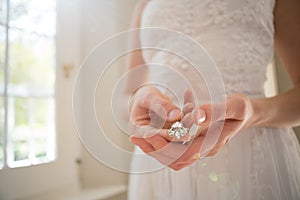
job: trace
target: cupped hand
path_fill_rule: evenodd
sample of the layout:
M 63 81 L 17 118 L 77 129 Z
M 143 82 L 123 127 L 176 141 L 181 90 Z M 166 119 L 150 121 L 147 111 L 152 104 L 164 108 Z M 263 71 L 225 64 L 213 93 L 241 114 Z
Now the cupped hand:
M 182 111 L 173 104 L 171 100 L 160 92 L 157 88 L 147 86 L 139 90 L 135 95 L 131 104 L 130 109 L 131 118 L 133 122 L 131 128 L 133 135 L 130 139 L 146 153 L 155 158 L 160 162 L 175 170 L 179 170 L 194 163 L 197 159 L 214 155 L 239 132 L 243 129 L 249 126 L 253 110 L 250 99 L 244 95 L 240 94 L 235 94 L 227 98 L 226 102 L 222 104 L 207 104 L 196 107 L 190 90 L 186 90 L 185 97 L 184 107 Z M 190 142 L 186 144 L 171 142 L 175 140 L 166 133 L 173 122 L 181 120 L 185 126 L 189 128 L 196 123 L 199 127 L 196 134 Z M 186 138 L 181 138 L 181 141 L 186 141 L 190 139 L 190 135 Z
M 180 158 L 176 160 L 173 164 L 174 168 L 178 170 L 190 165 L 191 161 L 191 158 L 195 159 L 213 156 L 219 152 L 225 144 L 229 142 L 234 136 L 242 130 L 250 126 L 253 112 L 253 108 L 250 100 L 247 96 L 240 94 L 235 94 L 229 97 L 228 96 L 226 103 L 222 104 L 210 104 L 202 105 L 193 109 L 193 110 L 189 116 L 186 115 L 183 120 L 190 121 L 194 123 L 199 125 L 199 129 L 196 135 L 193 139 L 188 145 L 187 149 Z
M 135 94 L 131 98 L 129 107 L 130 121 L 130 130 L 133 136 L 137 137 L 142 138 L 148 141 L 155 146 L 156 141 L 152 141 L 153 139 L 170 141 L 174 141 L 174 138 L 170 137 L 167 133 L 168 130 L 174 122 L 178 121 L 182 118 L 183 114 L 180 108 L 173 104 L 173 103 L 169 97 L 161 93 L 160 90 L 155 87 L 151 86 L 144 86 L 137 90 Z M 187 140 L 189 137 L 187 134 L 185 137 L 181 138 L 178 142 Z
M 167 132 L 173 123 L 182 119 L 183 115 L 191 116 L 191 112 L 194 108 L 191 91 L 187 91 L 185 95 L 185 105 L 182 111 L 176 106 L 173 103 L 168 97 L 164 95 L 155 87 L 146 86 L 139 89 L 133 96 L 130 105 L 130 116 L 131 118 L 130 127 L 132 135 L 130 139 L 133 143 L 140 147 L 144 152 L 153 157 L 165 165 L 172 167 L 172 164 L 186 151 L 187 147 L 178 142 L 190 141 L 190 136 L 189 134 L 179 139 L 175 139 L 169 136 Z M 185 124 L 184 124 L 185 127 L 190 127 Z
M 160 104 L 163 105 L 168 105 L 172 108 L 174 106 L 168 97 L 161 94 L 160 91 L 155 88 L 142 88 L 144 89 L 139 91 L 135 95 L 134 100 L 136 105 L 132 102 L 130 107 L 130 111 L 133 121 L 136 124 L 132 130 L 133 135 L 129 138 L 133 143 L 138 146 L 148 155 L 153 157 L 163 164 L 175 170 L 181 169 L 182 163 L 175 162 L 188 150 L 188 145 L 184 145 L 179 141 L 183 142 L 190 141 L 190 135 L 182 138 L 178 141 L 174 142 L 174 139 L 167 135 L 167 131 L 170 127 L 173 122 L 181 120 L 185 127 L 189 128 L 193 125 L 192 116 L 192 112 L 195 108 L 193 96 L 191 90 L 186 90 L 184 97 L 184 106 L 180 115 L 180 116 L 166 122 L 163 129 L 157 129 L 153 127 L 151 121 L 156 121 L 155 125 L 156 124 L 160 124 L 159 119 L 163 118 L 166 116 L 157 109 L 152 110 L 148 108 L 154 106 L 144 106 L 147 105 L 152 105 L 158 102 L 163 102 L 166 100 L 167 103 Z M 192 156 L 191 158 L 185 160 L 184 163 L 186 165 L 191 165 L 196 159 Z M 143 103 L 143 100 L 148 101 L 152 98 L 151 103 Z M 160 100 L 154 100 L 153 97 L 157 98 Z M 155 114 L 150 115 L 153 111 Z M 160 99 L 163 98 L 164 100 Z

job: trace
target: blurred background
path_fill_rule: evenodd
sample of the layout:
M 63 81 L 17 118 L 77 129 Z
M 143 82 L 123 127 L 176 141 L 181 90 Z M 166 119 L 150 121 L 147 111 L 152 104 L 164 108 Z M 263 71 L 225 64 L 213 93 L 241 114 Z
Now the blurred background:
M 92 157 L 81 144 L 75 129 L 72 111 L 72 91 L 76 73 L 84 59 L 95 46 L 112 35 L 129 29 L 130 21 L 135 4 L 139 0 L 21 0 L 0 0 L 0 196 L 0 200 L 31 199 L 84 199 L 88 200 L 103 199 L 111 200 L 126 199 L 128 175 L 105 166 Z M 266 93 L 268 97 L 287 90 L 292 86 L 289 79 L 277 56 L 270 65 L 267 76 Z M 117 129 L 112 118 L 101 117 L 101 113 L 110 113 L 109 107 L 107 105 L 105 110 L 97 110 L 99 117 L 112 134 L 112 141 L 128 150 L 132 149 L 132 145 L 128 142 L 128 138 Z M 118 80 L 125 70 L 125 59 L 119 59 L 109 76 L 104 79 L 109 87 L 101 88 L 101 95 L 108 97 L 113 87 L 112 82 Z M 82 124 L 89 133 L 89 119 L 82 119 Z M 86 83 L 82 83 L 82 90 L 90 86 Z M 98 109 L 106 106 L 96 105 Z M 84 103 L 78 105 L 84 109 Z M 121 162 L 130 163 L 130 159 Z

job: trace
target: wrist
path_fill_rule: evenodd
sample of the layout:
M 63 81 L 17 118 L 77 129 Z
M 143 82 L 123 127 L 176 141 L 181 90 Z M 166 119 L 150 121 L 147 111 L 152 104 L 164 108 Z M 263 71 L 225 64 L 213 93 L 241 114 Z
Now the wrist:
M 272 116 L 274 116 L 273 109 L 267 109 L 272 107 L 269 102 L 268 99 L 251 99 L 250 102 L 252 110 L 249 120 L 249 127 L 255 127 L 264 126 L 268 125 L 268 121 L 270 121 Z
M 260 102 L 256 99 L 251 99 L 250 102 L 251 108 L 250 115 L 248 120 L 247 127 L 254 127 L 258 126 L 260 119 L 259 121 L 260 112 L 261 114 L 259 103 Z

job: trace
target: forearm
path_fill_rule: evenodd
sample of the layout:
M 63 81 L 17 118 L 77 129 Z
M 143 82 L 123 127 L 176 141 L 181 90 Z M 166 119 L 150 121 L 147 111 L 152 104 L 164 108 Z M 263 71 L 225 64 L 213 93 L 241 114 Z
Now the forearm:
M 300 125 L 300 84 L 297 84 L 294 88 L 285 93 L 278 95 L 274 97 L 262 99 L 255 99 L 251 100 L 253 111 L 252 116 L 250 120 L 250 127 L 260 126 L 281 127 L 287 127 L 296 126 Z
M 129 121 L 128 114 L 129 102 L 132 97 L 132 96 L 136 91 L 147 83 L 149 79 L 148 72 L 148 68 L 146 67 L 140 67 L 130 70 L 126 75 L 126 80 L 125 87 L 123 91 L 122 97 L 119 101 L 119 105 L 120 113 L 122 113 L 123 117 L 121 117 L 127 121 L 128 119 Z
M 148 81 L 148 69 L 145 65 L 145 63 L 143 59 L 141 46 L 140 41 L 138 28 L 140 27 L 141 17 L 143 10 L 147 3 L 147 0 L 143 0 L 138 2 L 137 2 L 132 18 L 130 28 L 136 29 L 129 32 L 130 36 L 130 41 L 128 41 L 131 49 L 135 49 L 135 50 L 126 55 L 126 67 L 127 71 L 125 75 L 126 81 L 124 88 L 122 95 L 124 95 L 120 98 L 118 103 L 120 115 L 122 115 L 122 118 L 127 121 L 129 120 L 128 115 L 128 111 L 129 101 L 134 91 L 144 83 Z

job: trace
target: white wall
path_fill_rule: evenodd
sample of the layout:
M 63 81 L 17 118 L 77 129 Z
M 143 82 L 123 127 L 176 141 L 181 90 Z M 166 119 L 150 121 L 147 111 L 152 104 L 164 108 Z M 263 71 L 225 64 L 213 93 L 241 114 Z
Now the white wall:
M 135 0 L 128 0 L 124 1 L 116 0 L 82 0 L 82 49 L 84 57 L 98 44 L 112 35 L 128 29 L 130 22 L 131 14 L 134 6 Z M 92 187 L 101 185 L 122 184 L 127 184 L 127 174 L 118 172 L 103 165 L 97 161 L 83 148 L 82 150 L 81 179 L 84 187 Z M 119 60 L 113 68 L 111 76 L 105 79 L 107 87 L 101 91 L 101 94 L 108 97 L 112 89 L 113 85 L 112 85 L 120 76 L 125 67 L 124 60 Z M 114 134 L 114 139 L 117 143 L 128 147 L 128 137 L 125 137 L 115 126 L 113 121 L 108 117 L 100 117 L 100 120 L 109 128 L 109 132 Z M 95 106 L 102 110 L 97 110 L 97 112 L 104 113 L 111 113 L 109 106 L 97 105 Z M 85 131 L 89 131 L 89 119 L 82 119 L 83 126 Z M 89 87 L 88 83 L 84 83 L 81 88 Z M 121 155 L 110 155 L 117 157 Z

